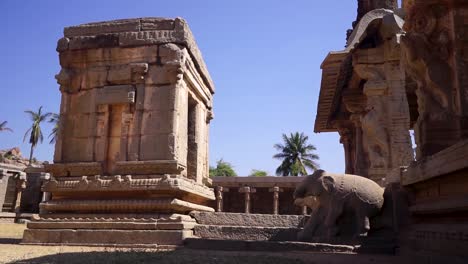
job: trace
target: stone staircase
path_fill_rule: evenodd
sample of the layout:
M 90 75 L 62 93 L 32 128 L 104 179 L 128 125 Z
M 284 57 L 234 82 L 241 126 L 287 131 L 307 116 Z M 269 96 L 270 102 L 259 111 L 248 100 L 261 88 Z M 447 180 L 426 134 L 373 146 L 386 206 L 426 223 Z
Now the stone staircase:
M 210 239 L 235 240 L 268 241 L 296 241 L 297 234 L 300 230 L 305 217 L 297 215 L 280 215 L 258 214 L 226 213 L 192 212 L 190 216 L 194 217 L 198 224 L 194 229 L 194 235 L 199 238 Z
M 298 242 L 296 238 L 298 233 L 307 219 L 307 216 L 295 215 L 280 215 L 258 214 L 198 212 L 192 212 L 191 215 L 195 220 L 199 224 L 194 227 L 194 238 L 189 238 L 185 239 L 184 244 L 186 247 L 194 249 L 241 251 L 302 251 L 322 253 L 357 253 L 380 254 L 394 254 L 396 249 L 396 240 L 388 236 L 382 237 L 368 237 L 350 241 L 344 241 L 340 239 L 326 240 L 321 239 L 311 242 Z

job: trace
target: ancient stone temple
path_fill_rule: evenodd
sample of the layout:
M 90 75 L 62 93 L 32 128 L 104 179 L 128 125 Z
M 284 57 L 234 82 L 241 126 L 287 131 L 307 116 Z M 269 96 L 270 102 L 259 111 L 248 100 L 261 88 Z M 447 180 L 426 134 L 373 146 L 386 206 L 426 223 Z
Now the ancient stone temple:
M 395 9 L 396 1 L 359 1 L 358 18 L 348 36 L 346 50 L 329 53 L 322 65 L 323 74 L 315 128 L 316 132 L 339 132 L 346 156 L 346 172 L 368 177 L 378 182 L 392 193 L 394 211 L 405 211 L 392 219 L 406 222 L 399 227 L 400 253 L 460 257 L 467 257 L 468 173 L 468 83 L 467 75 L 468 41 L 467 37 L 468 19 L 468 2 L 464 0 L 403 0 L 403 9 Z M 409 133 L 412 128 L 415 132 L 416 154 L 413 158 Z M 400 203 L 395 202 L 399 196 Z
M 63 37 L 58 42 L 61 71 L 56 76 L 62 95 L 60 111 L 60 126 L 53 164 L 45 165 L 52 177 L 43 185 L 44 197 L 40 207 L 40 218 L 28 224 L 28 228 L 25 232 L 23 242 L 45 244 L 96 244 L 100 245 L 121 244 L 160 244 L 171 245 L 180 244 L 184 238 L 192 236 L 195 222 L 187 213 L 193 210 L 204 211 L 215 211 L 207 204 L 215 198 L 208 176 L 208 145 L 209 123 L 213 116 L 212 107 L 213 83 L 187 23 L 183 19 L 139 18 L 86 24 L 65 28 Z
M 402 184 L 410 195 L 410 208 L 412 223 L 408 231 L 407 246 L 411 251 L 423 251 L 446 255 L 467 257 L 468 219 L 468 74 L 468 2 L 463 0 L 405 1 L 406 19 L 404 29 L 406 34 L 402 37 L 403 57 L 407 74 L 416 82 L 417 107 L 418 117 L 414 127 L 417 146 L 417 162 L 410 165 L 401 177 Z
M 407 166 L 413 159 L 413 154 L 409 132 L 411 119 L 409 106 L 406 93 L 406 80 L 403 66 L 400 58 L 401 50 L 400 39 L 404 20 L 392 10 L 386 9 L 369 10 L 362 16 L 358 16 L 358 22 L 349 36 L 346 49 L 338 52 L 330 52 L 321 66 L 323 70 L 322 82 L 315 124 L 315 132 L 339 132 L 344 149 L 346 164 L 346 173 L 365 176 L 383 185 L 389 181 L 388 177 L 399 173 L 400 166 Z

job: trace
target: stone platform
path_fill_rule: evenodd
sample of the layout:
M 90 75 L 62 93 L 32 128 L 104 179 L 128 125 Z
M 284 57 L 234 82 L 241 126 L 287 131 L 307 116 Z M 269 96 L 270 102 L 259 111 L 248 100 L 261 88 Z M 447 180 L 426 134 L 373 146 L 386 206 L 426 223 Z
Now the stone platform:
M 110 246 L 137 247 L 163 245 L 180 245 L 184 239 L 193 236 L 193 228 L 196 224 L 195 220 L 189 216 L 185 215 L 175 214 L 170 215 L 164 214 L 145 215 L 131 214 L 108 215 L 104 214 L 83 214 L 79 215 L 55 214 L 51 214 L 34 220 L 27 224 L 28 229 L 24 233 L 22 244 L 57 245 L 55 244 L 68 245 Z

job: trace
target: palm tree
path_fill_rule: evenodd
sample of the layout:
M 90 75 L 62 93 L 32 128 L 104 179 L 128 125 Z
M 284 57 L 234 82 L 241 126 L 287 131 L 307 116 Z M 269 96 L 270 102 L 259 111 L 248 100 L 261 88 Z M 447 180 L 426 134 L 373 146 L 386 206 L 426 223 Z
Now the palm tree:
M 58 132 L 59 129 L 60 115 L 55 113 L 51 113 L 51 116 L 48 122 L 54 124 L 54 126 L 51 133 L 50 133 L 48 137 L 51 138 L 49 142 L 50 144 L 54 144 L 57 140 Z
M 320 157 L 312 152 L 317 149 L 312 144 L 308 144 L 308 137 L 302 133 L 297 132 L 295 133 L 291 133 L 289 137 L 285 134 L 282 135 L 283 140 L 283 144 L 275 144 L 274 146 L 279 152 L 272 157 L 276 159 L 283 160 L 281 164 L 276 170 L 276 175 L 291 176 L 300 176 L 307 175 L 307 169 L 314 171 L 320 168 L 316 161 Z
M 35 148 L 38 143 L 43 141 L 43 135 L 41 129 L 40 124 L 52 115 L 51 113 L 43 113 L 42 111 L 42 107 L 43 106 L 39 107 L 38 112 L 36 112 L 29 110 L 25 111 L 25 113 L 29 114 L 30 117 L 33 122 L 32 126 L 26 131 L 23 141 L 25 141 L 26 137 L 29 136 L 29 142 L 31 145 L 30 155 L 29 160 L 29 165 L 30 165 L 32 161 L 34 148 Z
M 8 131 L 13 132 L 13 131 L 12 129 L 7 127 L 6 124 L 7 126 L 7 121 L 2 121 L 4 122 L 0 123 L 0 132 L 4 131 Z

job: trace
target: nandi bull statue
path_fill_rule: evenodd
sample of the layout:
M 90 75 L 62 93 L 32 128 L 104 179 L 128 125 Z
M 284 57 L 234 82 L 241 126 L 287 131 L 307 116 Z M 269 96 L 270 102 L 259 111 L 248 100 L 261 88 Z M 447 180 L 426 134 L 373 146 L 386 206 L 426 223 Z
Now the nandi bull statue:
M 312 209 L 312 214 L 304 228 L 298 235 L 298 239 L 304 241 L 310 240 L 313 237 L 353 237 L 366 236 L 370 228 L 370 219 L 378 214 L 382 208 L 384 201 L 384 189 L 372 180 L 357 175 L 335 174 L 326 172 L 322 170 L 317 170 L 312 175 L 306 176 L 304 180 L 298 185 L 294 193 L 295 204 L 301 206 L 306 206 Z

